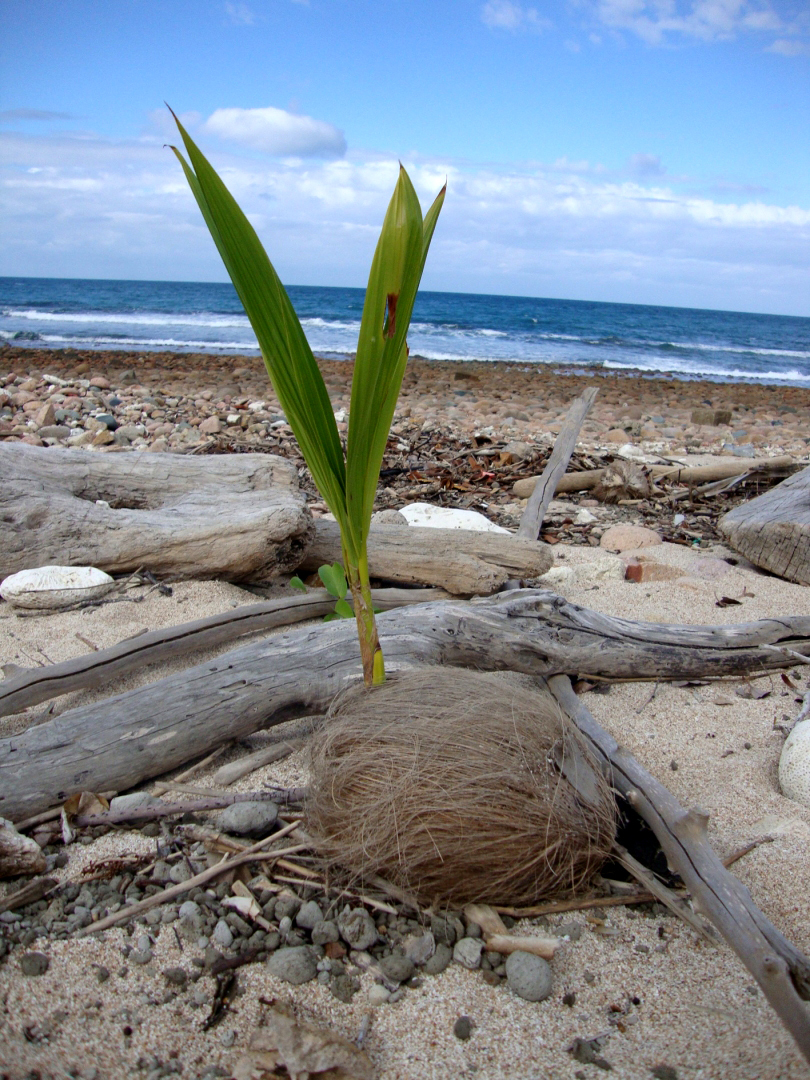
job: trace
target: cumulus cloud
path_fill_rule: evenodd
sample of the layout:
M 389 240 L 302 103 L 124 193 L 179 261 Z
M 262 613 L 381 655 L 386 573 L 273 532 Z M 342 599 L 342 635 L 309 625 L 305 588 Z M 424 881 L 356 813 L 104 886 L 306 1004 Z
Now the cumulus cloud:
M 346 142 L 343 133 L 332 125 L 305 115 L 295 114 L 269 106 L 262 108 L 245 109 L 239 108 L 218 108 L 208 119 L 203 126 L 206 131 L 219 137 L 272 155 L 303 157 L 340 157 L 346 152 Z
M 779 39 L 789 46 L 793 44 L 792 36 L 802 34 L 802 23 L 787 12 L 779 13 L 773 0 L 585 0 L 585 4 L 600 23 L 616 31 L 629 31 L 650 45 L 659 45 L 679 40 L 690 40 L 706 42 L 728 41 L 744 34 L 781 34 Z M 791 55 L 796 53 L 775 47 L 776 41 L 769 49 Z
M 481 17 L 484 24 L 493 29 L 512 31 L 529 30 L 540 32 L 549 28 L 554 24 L 548 19 L 540 16 L 536 8 L 523 5 L 512 0 L 487 0 L 481 10 Z
M 448 197 L 426 271 L 424 288 L 807 313 L 806 253 L 810 232 L 810 211 L 739 190 L 719 195 L 680 193 L 663 176 L 616 177 L 575 161 L 498 170 L 439 160 L 405 162 L 425 207 L 448 178 Z M 5 225 L 0 274 L 11 275 L 223 280 L 221 263 L 175 158 L 153 140 L 116 141 L 92 136 L 50 138 L 16 133 L 0 137 L 0 211 Z M 218 152 L 204 148 L 257 229 L 284 282 L 363 286 L 398 166 L 389 156 L 353 155 L 322 161 L 259 159 Z
M 68 113 L 55 111 L 26 108 L 17 108 L 9 110 L 0 111 L 0 122 L 7 123 L 11 123 L 21 121 L 46 121 L 68 120 L 73 119 L 72 115 Z

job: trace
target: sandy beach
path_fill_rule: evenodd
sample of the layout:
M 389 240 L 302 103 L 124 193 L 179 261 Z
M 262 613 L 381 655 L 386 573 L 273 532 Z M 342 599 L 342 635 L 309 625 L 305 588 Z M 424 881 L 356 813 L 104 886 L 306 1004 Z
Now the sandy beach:
M 215 987 L 200 941 L 180 938 L 171 918 L 88 936 L 36 937 L 8 948 L 0 963 L 0 1077 L 111 1080 L 121 1077 L 229 1077 L 261 1019 L 264 999 L 291 1000 L 299 1016 L 355 1039 L 370 1014 L 365 1045 L 380 1080 L 595 1078 L 601 1069 L 571 1056 L 573 1040 L 601 1038 L 601 1055 L 622 1080 L 800 1080 L 810 1071 L 746 969 L 724 943 L 714 948 L 659 906 L 549 915 L 543 926 L 563 939 L 552 964 L 553 990 L 547 1001 L 530 1003 L 457 963 L 405 990 L 399 1001 L 371 1006 L 374 977 L 362 973 L 360 990 L 344 1005 L 318 980 L 293 989 L 253 963 L 239 969 L 237 994 L 219 1025 L 202 1030 Z M 629 445 L 647 460 L 703 461 L 788 455 L 806 463 L 810 450 L 810 390 L 622 375 L 581 375 L 500 364 L 429 362 L 411 358 L 392 432 L 406 449 L 391 448 L 392 477 L 380 484 L 380 507 L 419 497 L 471 506 L 514 528 L 523 505 L 511 490 L 515 478 L 546 457 L 570 404 L 586 385 L 599 385 L 599 396 L 581 432 L 577 455 L 607 455 Z M 710 815 L 709 837 L 720 856 L 767 837 L 733 867 L 767 917 L 806 954 L 810 949 L 810 810 L 781 796 L 776 773 L 784 736 L 774 725 L 796 716 L 810 670 L 799 665 L 788 672 L 793 687 L 775 674 L 754 681 L 766 696 L 740 696 L 744 679 L 684 686 L 628 682 L 584 699 L 595 718 L 686 806 L 699 806 Z M 143 449 L 192 453 L 270 451 L 300 460 L 260 361 L 243 357 L 48 351 L 0 349 L 0 439 L 122 453 Z M 554 500 L 554 562 L 572 571 L 554 586 L 568 599 L 603 613 L 642 621 L 721 625 L 810 612 L 810 591 L 753 569 L 718 541 L 710 515 L 691 514 L 693 541 L 665 542 L 652 549 L 663 580 L 626 581 L 623 560 L 599 547 L 604 528 L 618 520 L 648 525 L 674 540 L 671 508 L 654 512 L 633 504 L 605 509 L 584 493 Z M 67 659 L 136 634 L 256 601 L 253 592 L 220 581 L 175 582 L 171 595 L 40 618 L 22 618 L 0 603 L 0 664 L 29 666 Z M 68 846 L 68 863 L 51 871 L 61 881 L 80 883 L 85 866 L 132 854 L 154 855 L 157 838 L 123 829 Z M 442 487 L 418 448 L 439 431 L 452 447 L 497 448 L 485 481 L 481 465 L 459 458 L 457 489 Z M 234 791 L 307 782 L 306 749 L 237 781 Z M 342 431 L 349 402 L 351 364 L 324 360 L 322 367 Z M 105 692 L 122 691 L 207 659 L 210 652 L 122 679 Z M 48 719 L 44 706 L 0 720 L 0 738 Z M 41 950 L 51 959 L 47 972 L 33 978 L 19 966 L 26 950 Z M 210 768 L 194 775 L 194 785 L 211 785 L 214 769 L 246 751 L 232 747 Z M 0 920 L 0 935 L 24 936 L 26 912 Z M 59 711 L 104 696 L 88 690 L 59 699 Z M 143 933 L 149 934 L 147 963 L 129 958 Z M 472 1020 L 470 1038 L 458 1039 L 453 1026 L 462 1015 Z M 283 727 L 251 737 L 254 748 L 279 737 Z M 185 968 L 189 981 L 171 984 L 164 971 Z M 538 926 L 523 919 L 513 932 L 530 934 Z M 568 528 L 586 508 L 594 522 Z M 326 509 L 308 486 L 313 513 Z M 739 603 L 718 607 L 721 595 Z M 0 884 L 0 896 L 20 886 Z

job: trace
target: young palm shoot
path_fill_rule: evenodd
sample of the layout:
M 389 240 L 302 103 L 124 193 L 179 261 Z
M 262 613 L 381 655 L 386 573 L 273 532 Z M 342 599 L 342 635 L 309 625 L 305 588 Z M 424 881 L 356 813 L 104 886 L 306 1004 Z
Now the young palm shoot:
M 360 328 L 352 386 L 347 446 L 345 457 L 326 387 L 295 311 L 255 231 L 219 177 L 175 116 L 188 158 L 172 146 L 255 332 L 270 379 L 319 491 L 339 524 L 344 565 L 358 630 L 365 684 L 384 682 L 385 674 L 370 591 L 367 542 L 379 473 L 408 356 L 406 337 L 421 276 L 445 192 L 443 187 L 424 219 L 411 181 L 402 167 L 387 211 L 371 267 Z

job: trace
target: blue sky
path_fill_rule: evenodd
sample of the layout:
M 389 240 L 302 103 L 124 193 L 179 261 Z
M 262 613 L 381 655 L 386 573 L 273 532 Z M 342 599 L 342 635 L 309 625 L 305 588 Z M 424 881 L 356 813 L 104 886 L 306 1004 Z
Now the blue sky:
M 423 282 L 425 288 L 719 308 L 810 315 L 810 11 L 804 0 L 566 0 L 522 4 L 512 0 L 244 0 L 0 0 L 0 190 L 3 238 L 0 275 L 224 280 L 221 265 L 166 141 L 174 138 L 163 100 L 174 106 L 250 215 L 284 281 L 296 284 L 363 285 L 399 158 L 406 164 L 425 204 L 448 178 L 448 196 Z

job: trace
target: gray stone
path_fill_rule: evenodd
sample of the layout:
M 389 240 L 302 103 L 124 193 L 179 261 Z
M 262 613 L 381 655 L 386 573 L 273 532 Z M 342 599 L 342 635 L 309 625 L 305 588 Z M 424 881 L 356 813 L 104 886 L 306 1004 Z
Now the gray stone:
M 189 880 L 193 876 L 184 860 L 173 865 L 169 872 L 169 880 L 175 884 L 179 884 Z
M 306 946 L 288 948 L 282 948 L 273 953 L 268 959 L 266 965 L 269 973 L 293 985 L 299 985 L 315 979 L 317 975 L 317 959 L 310 948 Z
M 481 964 L 481 956 L 483 948 L 483 943 L 481 939 L 467 937 L 463 937 L 456 944 L 453 950 L 453 959 L 458 963 L 471 970 L 477 969 Z
M 42 439 L 51 438 L 61 441 L 67 438 L 71 433 L 71 429 L 65 425 L 57 424 L 52 425 L 46 425 L 38 429 L 37 433 Z
M 152 960 L 153 954 L 150 947 L 144 950 L 135 949 L 130 953 L 128 959 L 133 963 L 140 965 L 146 965 Z
M 540 957 L 524 951 L 514 951 L 506 960 L 506 976 L 509 987 L 516 995 L 528 1001 L 535 1002 L 541 1001 L 549 997 L 552 991 L 552 975 L 550 965 Z
M 211 937 L 214 944 L 219 947 L 228 948 L 233 944 L 233 933 L 229 925 L 224 919 L 220 919 L 217 923 L 213 933 Z
M 275 803 L 268 801 L 248 801 L 233 804 L 221 812 L 219 819 L 219 827 L 224 831 L 240 836 L 266 837 L 270 833 L 278 817 L 278 808 Z
M 408 520 L 400 511 L 393 509 L 388 509 L 375 512 L 372 516 L 371 521 L 372 525 L 402 525 L 406 526 L 409 524 Z
M 173 967 L 164 969 L 163 974 L 168 983 L 175 986 L 185 987 L 188 979 L 188 974 L 182 967 Z
M 336 922 L 332 920 L 323 920 L 313 927 L 311 934 L 312 943 L 315 945 L 325 945 L 331 942 L 335 942 L 339 940 L 339 931 Z
M 568 937 L 571 942 L 577 941 L 581 938 L 584 928 L 583 924 L 574 920 L 575 921 L 566 922 L 555 928 L 554 932 L 557 936 L 564 937 Z
M 470 1038 L 474 1027 L 474 1023 L 469 1016 L 463 1015 L 458 1018 L 455 1022 L 453 1030 L 455 1037 L 462 1041 L 466 1041 Z
M 452 946 L 456 940 L 462 938 L 465 932 L 463 924 L 457 916 L 446 914 L 444 915 L 435 915 L 431 917 L 431 930 L 437 942 Z
M 329 987 L 330 991 L 335 998 L 343 1003 L 347 1004 L 351 1003 L 352 999 L 360 988 L 360 982 L 356 977 L 343 973 L 331 976 Z
M 420 966 L 426 963 L 435 952 L 436 948 L 435 940 L 431 931 L 410 936 L 405 940 L 404 945 L 405 954 L 410 958 L 415 965 Z
M 453 957 L 453 952 L 449 946 L 441 942 L 436 945 L 434 954 L 425 963 L 423 969 L 428 975 L 437 975 L 444 971 L 450 963 Z
M 22 956 L 20 962 L 20 968 L 23 974 L 27 976 L 40 976 L 44 974 L 48 971 L 50 965 L 50 961 L 48 956 L 40 952 L 29 952 Z
M 412 960 L 403 955 L 393 954 L 382 958 L 379 962 L 379 967 L 385 977 L 392 982 L 401 983 L 411 978 L 415 971 L 415 966 Z
M 274 916 L 279 922 L 286 917 L 291 919 L 296 915 L 301 906 L 301 900 L 296 896 L 291 895 L 287 896 L 281 896 L 275 901 Z
M 380 984 L 375 984 L 370 989 L 368 993 L 368 1004 L 373 1007 L 376 1007 L 389 1002 L 391 998 L 391 993 L 385 987 Z
M 324 921 L 323 913 L 320 907 L 316 901 L 310 900 L 302 905 L 295 918 L 296 925 L 304 929 L 312 930 L 320 923 Z
M 360 951 L 366 950 L 376 943 L 378 936 L 376 927 L 373 920 L 364 908 L 350 909 L 347 905 L 338 919 L 338 925 L 341 936 L 351 948 Z
M 144 791 L 135 791 L 127 794 L 115 797 L 110 802 L 110 813 L 126 812 L 147 807 L 158 806 L 162 805 L 161 800 Z

